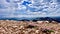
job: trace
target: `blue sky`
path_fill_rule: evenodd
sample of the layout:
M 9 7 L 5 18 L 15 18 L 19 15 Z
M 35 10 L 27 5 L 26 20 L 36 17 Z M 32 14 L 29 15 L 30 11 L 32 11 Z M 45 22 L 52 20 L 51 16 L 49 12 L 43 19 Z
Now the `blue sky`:
M 60 0 L 0 0 L 0 16 L 9 17 L 48 17 L 46 16 L 53 17 L 60 16 Z

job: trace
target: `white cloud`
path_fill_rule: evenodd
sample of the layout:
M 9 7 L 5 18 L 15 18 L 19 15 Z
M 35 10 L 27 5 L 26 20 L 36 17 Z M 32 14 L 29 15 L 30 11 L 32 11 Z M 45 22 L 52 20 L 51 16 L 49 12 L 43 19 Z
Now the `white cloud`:
M 5 0 L 2 1 L 2 0 L 0 0 L 0 4 L 4 4 L 4 6 L 5 6 L 9 8 L 6 8 L 6 9 L 0 9 L 0 13 L 4 13 L 4 15 L 6 15 L 6 17 L 46 17 L 46 16 L 50 16 L 51 18 L 52 16 L 60 16 L 60 5 L 57 4 L 56 6 L 56 8 L 53 8 L 53 5 L 44 5 L 45 3 L 44 4 L 42 2 L 43 6 L 39 6 L 39 7 L 37 7 L 33 5 L 32 4 L 28 5 L 30 8 L 37 8 L 35 9 L 36 12 L 31 12 L 35 10 L 31 10 L 28 8 L 28 10 L 26 10 L 27 8 L 26 6 L 23 5 L 20 5 L 19 3 L 18 4 L 19 5 L 18 8 L 16 8 L 12 5 L 10 3 L 9 4 L 5 2 Z M 18 11 L 18 12 L 22 12 L 25 11 L 26 13 L 25 13 L 24 14 L 22 13 L 22 15 L 21 14 L 15 15 L 14 13 L 18 13 L 15 10 L 19 9 L 18 10 L 21 10 L 21 11 Z M 43 10 L 42 11 L 38 11 L 39 9 L 43 8 Z M 48 8 L 47 9 L 44 9 L 44 7 L 48 6 Z M 25 0 L 26 2 L 27 0 Z M 55 3 L 53 3 L 54 5 Z M 46 11 L 45 13 L 44 11 Z M 0 14 L 1 16 L 2 14 Z M 38 1 L 37 2 L 38 2 Z M 51 8 L 52 7 L 52 8 Z M 3 11 L 3 12 L 2 12 Z M 5 12 L 5 13 L 4 12 Z M 27 14 L 27 15 L 26 15 Z

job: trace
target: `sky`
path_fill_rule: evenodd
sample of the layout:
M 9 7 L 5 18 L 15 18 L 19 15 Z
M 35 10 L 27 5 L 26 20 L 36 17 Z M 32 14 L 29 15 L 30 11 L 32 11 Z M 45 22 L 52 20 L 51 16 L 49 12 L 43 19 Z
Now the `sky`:
M 0 17 L 59 17 L 60 15 L 60 0 L 0 0 Z

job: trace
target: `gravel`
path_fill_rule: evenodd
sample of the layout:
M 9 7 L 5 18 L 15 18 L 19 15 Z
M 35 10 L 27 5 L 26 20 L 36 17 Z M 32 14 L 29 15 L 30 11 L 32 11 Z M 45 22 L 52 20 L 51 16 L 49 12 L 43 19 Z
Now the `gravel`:
M 60 34 L 60 23 L 58 23 L 54 21 L 53 20 L 50 24 L 49 21 L 39 21 L 35 22 L 31 21 L 20 21 L 8 20 L 0 20 L 0 34 Z

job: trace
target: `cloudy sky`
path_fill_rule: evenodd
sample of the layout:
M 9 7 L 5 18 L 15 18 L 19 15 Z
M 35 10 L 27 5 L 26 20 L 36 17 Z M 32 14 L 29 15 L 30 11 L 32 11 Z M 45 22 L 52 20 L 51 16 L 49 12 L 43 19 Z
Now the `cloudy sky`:
M 45 17 L 49 16 L 50 17 L 54 17 L 58 16 L 59 18 L 60 14 L 60 0 L 0 0 L 0 17 Z

